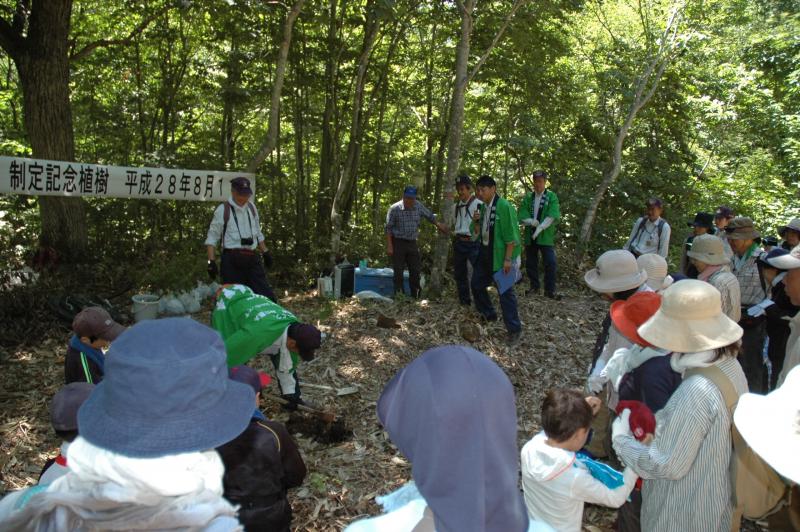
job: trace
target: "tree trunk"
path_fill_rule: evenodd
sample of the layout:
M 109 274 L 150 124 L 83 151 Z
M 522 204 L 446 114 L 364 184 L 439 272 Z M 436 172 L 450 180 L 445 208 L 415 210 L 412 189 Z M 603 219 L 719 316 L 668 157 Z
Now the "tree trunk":
M 283 27 L 283 37 L 279 50 L 275 68 L 275 73 L 271 99 L 268 130 L 264 142 L 248 164 L 246 168 L 247 172 L 254 173 L 263 162 L 272 152 L 277 144 L 279 132 L 280 108 L 280 100 L 285 77 L 285 72 L 292 36 L 293 26 L 301 10 L 305 0 L 296 0 L 286 17 Z
M 467 83 L 470 40 L 473 27 L 472 14 L 477 0 L 466 0 L 460 8 L 461 12 L 461 29 L 459 42 L 456 49 L 455 74 L 452 99 L 450 109 L 446 171 L 444 176 L 445 186 L 444 200 L 441 212 L 441 220 L 448 226 L 452 225 L 454 216 L 453 202 L 454 182 L 460 165 L 461 143 L 464 116 L 465 94 Z M 440 234 L 435 243 L 431 287 L 434 294 L 440 294 L 450 245 L 450 237 Z
M 339 253 L 343 226 L 343 211 L 347 203 L 356 178 L 356 163 L 360 154 L 361 132 L 361 115 L 367 70 L 380 25 L 371 3 L 367 7 L 369 13 L 364 27 L 364 41 L 358 63 L 354 88 L 350 134 L 346 161 L 338 185 L 331 208 L 331 263 L 333 263 Z
M 33 4 L 29 17 L 27 36 L 13 35 L 11 27 L 3 28 L 3 46 L 14 60 L 17 67 L 23 94 L 24 122 L 34 157 L 38 158 L 68 161 L 74 161 L 74 137 L 69 92 L 69 68 L 68 45 L 72 0 L 52 0 Z M 59 252 L 62 262 L 72 262 L 84 256 L 88 245 L 85 202 L 79 197 L 39 196 L 39 205 L 42 227 L 40 239 L 41 245 L 52 247 Z M 14 42 L 9 47 L 9 39 Z

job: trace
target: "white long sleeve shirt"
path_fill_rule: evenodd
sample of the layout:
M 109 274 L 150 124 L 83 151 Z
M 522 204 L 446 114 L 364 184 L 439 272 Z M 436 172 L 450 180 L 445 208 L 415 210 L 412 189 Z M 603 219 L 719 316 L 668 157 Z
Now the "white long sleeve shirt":
M 255 249 L 259 243 L 265 239 L 261 229 L 260 220 L 257 210 L 249 207 L 250 202 L 241 207 L 230 198 L 227 203 L 231 206 L 230 215 L 224 237 L 223 245 L 224 249 Z M 215 210 L 208 231 L 205 246 L 216 246 L 221 240 L 224 223 L 224 204 L 219 204 Z M 242 246 L 240 240 L 244 238 L 253 238 L 253 243 L 249 246 Z
M 630 251 L 635 251 L 640 254 L 655 253 L 666 259 L 668 254 L 671 229 L 668 223 L 660 217 L 654 222 L 645 217 L 644 226 L 641 231 L 638 231 L 642 218 L 638 218 L 634 224 L 628 241 L 623 248 Z M 659 237 L 658 224 L 663 221 L 663 225 Z
M 610 489 L 597 479 L 580 463 L 576 464 L 575 453 L 546 444 L 547 436 L 542 432 L 525 444 L 521 452 L 522 485 L 526 505 L 530 519 L 544 521 L 558 531 L 580 532 L 581 528 L 584 502 L 618 508 L 624 503 L 634 487 L 637 477 L 631 469 L 626 469 L 623 474 L 625 484 L 615 489 Z

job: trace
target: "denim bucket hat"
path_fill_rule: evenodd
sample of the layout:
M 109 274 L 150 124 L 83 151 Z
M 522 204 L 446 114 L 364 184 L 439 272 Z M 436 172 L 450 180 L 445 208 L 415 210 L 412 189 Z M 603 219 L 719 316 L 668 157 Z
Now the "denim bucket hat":
M 212 449 L 235 438 L 248 426 L 253 409 L 253 390 L 247 385 L 229 379 L 224 345 L 219 333 L 187 317 L 143 321 L 133 326 L 117 338 L 107 355 L 104 378 L 78 412 L 79 433 L 92 444 L 118 454 L 135 458 L 150 458 Z

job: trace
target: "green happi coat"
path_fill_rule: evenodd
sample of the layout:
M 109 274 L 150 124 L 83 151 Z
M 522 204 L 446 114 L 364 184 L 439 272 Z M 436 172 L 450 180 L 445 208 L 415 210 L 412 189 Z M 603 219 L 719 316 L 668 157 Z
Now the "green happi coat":
M 243 285 L 224 285 L 218 296 L 211 320 L 213 328 L 219 332 L 225 344 L 227 355 L 227 362 L 229 367 L 243 364 L 281 338 L 289 325 L 299 321 L 292 313 L 265 297 L 254 293 L 250 288 Z M 297 354 L 291 353 L 293 369 L 297 366 L 298 360 Z
M 541 223 L 545 218 L 550 217 L 553 221 L 550 226 L 540 232 L 536 240 L 537 244 L 545 246 L 553 246 L 555 237 L 556 226 L 560 218 L 560 209 L 558 197 L 555 193 L 546 188 L 543 195 L 538 214 L 538 221 Z M 527 218 L 533 218 L 533 192 L 529 192 L 524 197 L 518 211 L 518 217 L 520 221 Z M 531 227 L 526 227 L 524 233 L 524 243 L 526 246 L 531 244 L 533 233 L 536 229 Z
M 512 260 L 516 259 L 521 253 L 519 226 L 515 209 L 508 201 L 503 198 L 498 196 L 495 205 L 495 217 L 493 233 L 493 272 L 502 269 L 505 258 L 506 244 L 513 242 L 515 246 L 512 253 Z M 486 204 L 480 204 L 480 210 L 481 216 L 479 224 L 479 231 L 482 226 L 484 217 L 490 215 L 488 210 Z

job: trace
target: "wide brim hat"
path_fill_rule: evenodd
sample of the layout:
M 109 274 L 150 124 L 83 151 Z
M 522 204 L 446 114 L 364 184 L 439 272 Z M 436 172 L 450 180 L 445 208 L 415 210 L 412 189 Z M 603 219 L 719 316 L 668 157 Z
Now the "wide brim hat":
M 766 262 L 777 269 L 788 270 L 800 268 L 800 245 L 794 248 L 787 254 L 767 258 Z
M 224 345 L 219 333 L 187 317 L 141 321 L 123 333 L 112 345 L 106 358 L 104 378 L 78 412 L 79 433 L 92 444 L 117 454 L 135 458 L 150 458 L 213 449 L 235 438 L 249 425 L 254 406 L 253 391 L 250 386 L 229 379 Z
M 790 230 L 795 232 L 800 233 L 800 218 L 796 218 L 791 220 L 788 224 L 779 228 L 778 232 L 781 237 L 785 236 L 786 232 Z
M 755 239 L 760 237 L 760 233 L 754 228 L 754 223 L 752 219 L 748 217 L 735 217 L 725 228 L 726 237 L 730 240 L 742 240 Z
M 742 337 L 743 331 L 741 327 L 722 312 L 720 292 L 710 284 L 699 280 L 687 279 L 671 286 L 662 293 L 661 305 L 658 311 L 637 330 L 640 337 L 654 346 L 677 353 L 691 353 L 716 349 L 735 343 Z
M 725 253 L 723 241 L 716 236 L 706 234 L 697 236 L 693 239 L 691 249 L 687 252 L 687 256 L 709 265 L 721 265 L 730 263 L 730 259 Z
M 644 323 L 655 314 L 661 303 L 661 296 L 654 292 L 637 292 L 625 301 L 620 300 L 612 303 L 610 309 L 610 313 L 611 319 L 614 325 L 627 339 L 640 346 L 649 346 L 650 344 L 640 337 L 636 330 Z
M 672 284 L 674 280 L 668 273 L 668 266 L 666 260 L 658 254 L 650 253 L 639 256 L 636 260 L 639 269 L 645 272 L 647 276 L 646 285 L 655 291 L 662 291 Z
M 637 288 L 644 284 L 647 279 L 647 273 L 639 270 L 635 256 L 626 250 L 611 250 L 605 252 L 597 259 L 595 268 L 586 272 L 584 278 L 587 285 L 593 290 L 600 293 L 611 293 L 620 292 Z
M 746 393 L 740 397 L 734 415 L 734 421 L 740 433 L 750 447 L 781 475 L 795 482 L 800 482 L 800 463 L 797 452 L 800 447 L 800 365 L 791 370 L 780 387 L 766 396 L 752 393 Z
M 688 222 L 687 225 L 690 227 L 705 227 L 709 229 L 714 228 L 714 215 L 710 213 L 702 212 L 698 212 L 692 222 Z

